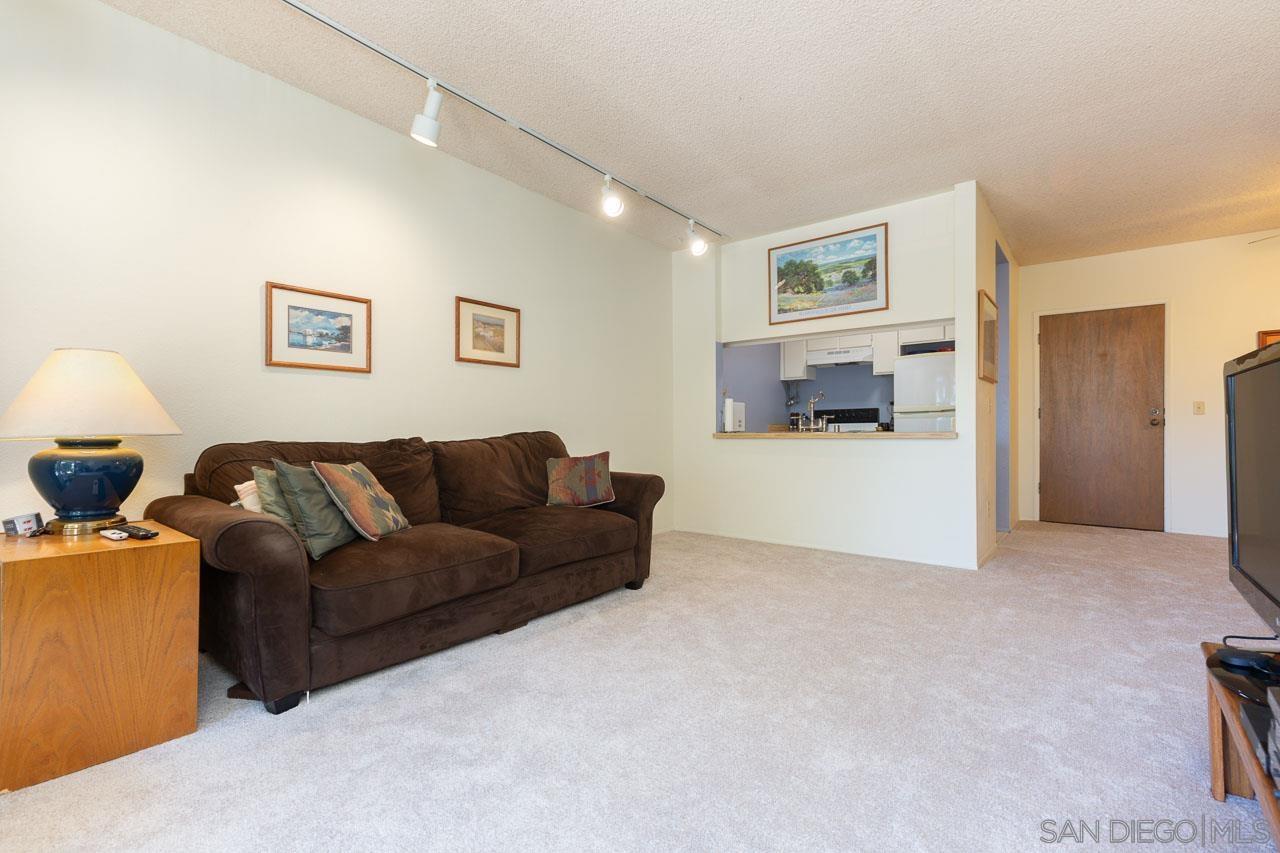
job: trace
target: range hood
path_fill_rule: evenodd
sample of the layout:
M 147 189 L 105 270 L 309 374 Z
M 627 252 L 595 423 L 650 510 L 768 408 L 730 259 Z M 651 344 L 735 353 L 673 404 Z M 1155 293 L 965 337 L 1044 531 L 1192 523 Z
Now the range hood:
M 807 352 L 806 365 L 811 366 L 829 366 L 854 363 L 871 362 L 873 357 L 873 348 L 869 346 L 861 347 L 848 347 L 819 350 L 811 350 Z

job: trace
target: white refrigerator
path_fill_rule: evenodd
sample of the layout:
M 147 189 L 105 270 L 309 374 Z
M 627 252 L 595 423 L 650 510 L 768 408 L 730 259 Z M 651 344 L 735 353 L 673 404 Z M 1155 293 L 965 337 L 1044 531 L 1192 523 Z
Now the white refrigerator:
M 894 382 L 894 429 L 898 432 L 954 432 L 956 395 L 955 352 L 939 352 L 914 355 L 900 356 L 895 359 Z

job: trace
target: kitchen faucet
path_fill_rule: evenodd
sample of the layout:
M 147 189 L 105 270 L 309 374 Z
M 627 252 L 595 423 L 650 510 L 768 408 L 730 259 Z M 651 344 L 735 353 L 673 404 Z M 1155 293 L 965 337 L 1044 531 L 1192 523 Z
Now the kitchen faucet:
M 808 404 L 808 413 L 809 427 L 810 431 L 819 431 L 815 422 L 814 407 L 817 402 L 825 399 L 825 393 L 819 389 L 816 395 L 810 398 Z

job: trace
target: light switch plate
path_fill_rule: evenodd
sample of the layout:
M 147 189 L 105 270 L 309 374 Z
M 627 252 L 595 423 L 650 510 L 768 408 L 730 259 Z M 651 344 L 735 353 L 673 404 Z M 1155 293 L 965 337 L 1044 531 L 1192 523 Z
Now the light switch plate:
M 1205 403 L 1202 401 L 1193 401 L 1193 415 L 1205 415 Z

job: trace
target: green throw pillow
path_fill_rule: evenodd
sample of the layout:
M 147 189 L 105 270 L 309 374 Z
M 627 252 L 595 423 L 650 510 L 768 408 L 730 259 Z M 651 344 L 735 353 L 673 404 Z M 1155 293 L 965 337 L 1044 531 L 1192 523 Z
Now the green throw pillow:
M 298 532 L 311 556 L 318 560 L 327 553 L 356 538 L 357 533 L 331 498 L 317 474 L 309 467 L 292 465 L 279 460 L 273 460 L 280 488 L 294 518 Z
M 297 526 L 279 484 L 275 471 L 254 466 L 252 470 L 262 511 L 280 519 L 291 529 L 297 531 Z

